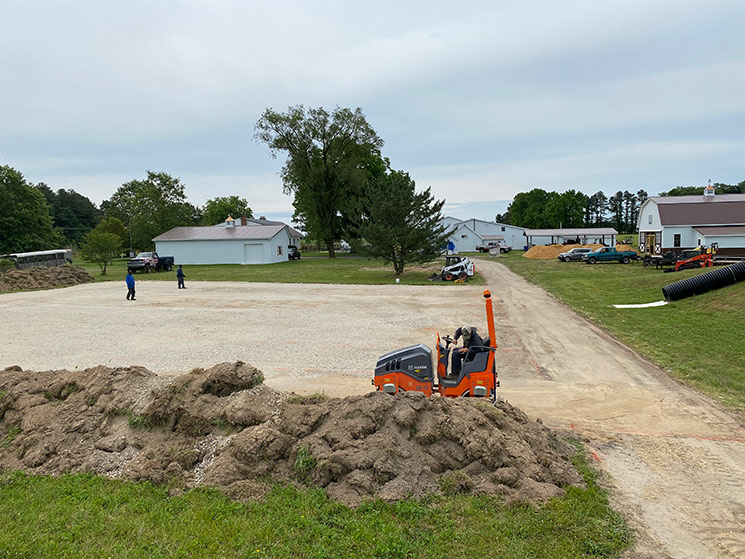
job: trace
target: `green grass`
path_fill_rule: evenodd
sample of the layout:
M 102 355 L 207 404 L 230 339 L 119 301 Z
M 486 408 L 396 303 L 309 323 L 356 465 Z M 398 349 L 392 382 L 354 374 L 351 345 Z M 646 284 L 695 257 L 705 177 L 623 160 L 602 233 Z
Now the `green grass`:
M 522 258 L 520 252 L 499 261 L 533 283 L 541 286 L 582 315 L 610 331 L 613 335 L 663 367 L 678 379 L 712 396 L 741 412 L 745 412 L 745 322 L 745 282 L 671 303 L 663 307 L 640 309 L 617 309 L 609 306 L 613 304 L 647 303 L 662 300 L 662 286 L 708 270 L 690 270 L 665 274 L 651 267 L 645 268 L 639 263 L 628 265 L 605 263 L 592 266 L 584 263 L 561 263 L 556 260 L 537 260 Z
M 166 488 L 144 483 L 122 482 L 81 474 L 53 477 L 33 476 L 17 472 L 0 477 L 0 557 L 9 558 L 185 558 L 189 557 L 262 558 L 419 558 L 450 559 L 480 557 L 568 559 L 586 557 L 615 557 L 630 544 L 630 533 L 619 515 L 610 510 L 605 492 L 596 485 L 594 475 L 582 457 L 576 460 L 587 481 L 587 489 L 569 488 L 564 498 L 554 499 L 540 509 L 522 505 L 509 507 L 489 498 L 466 496 L 434 498 L 424 502 L 406 500 L 390 504 L 375 501 L 353 510 L 329 500 L 322 491 L 276 486 L 263 501 L 250 504 L 235 503 L 214 489 L 191 490 L 178 497 L 168 497 Z
M 260 265 L 242 265 L 234 264 L 212 265 L 184 265 L 185 280 L 187 289 L 190 281 L 235 281 L 258 282 L 295 283 L 377 284 L 395 284 L 395 276 L 392 266 L 381 261 L 347 254 L 342 254 L 333 259 L 325 257 L 303 258 L 299 260 Z M 99 266 L 77 258 L 74 264 L 85 269 L 94 277 L 95 281 L 123 281 L 126 274 L 126 259 L 118 259 L 108 266 L 106 276 L 102 275 Z M 400 284 L 419 285 L 453 285 L 445 282 L 430 282 L 428 278 L 434 270 L 424 271 L 413 266 L 405 268 Z M 134 273 L 136 281 L 169 281 L 176 282 L 176 269 L 170 272 Z M 469 280 L 469 284 L 484 285 L 484 279 L 478 274 Z M 444 262 L 442 258 L 436 265 L 438 271 Z

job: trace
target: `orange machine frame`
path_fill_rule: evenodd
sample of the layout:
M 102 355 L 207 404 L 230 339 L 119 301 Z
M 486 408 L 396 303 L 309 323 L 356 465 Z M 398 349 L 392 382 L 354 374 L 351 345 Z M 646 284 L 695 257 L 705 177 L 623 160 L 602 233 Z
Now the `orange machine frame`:
M 391 372 L 374 378 L 373 383 L 377 390 L 382 390 L 385 384 L 395 384 L 395 392 L 404 391 L 419 391 L 430 397 L 434 392 L 446 397 L 476 396 L 487 397 L 491 395 L 496 400 L 496 390 L 498 383 L 495 361 L 495 355 L 497 347 L 491 293 L 487 289 L 483 293 L 485 300 L 486 314 L 490 343 L 485 367 L 477 371 L 467 371 L 469 362 L 464 362 L 458 379 L 451 379 L 446 376 L 446 364 L 441 363 L 441 339 L 437 332 L 437 345 L 436 366 L 437 384 L 435 384 L 434 371 L 432 380 L 424 381 L 413 377 L 400 370 Z

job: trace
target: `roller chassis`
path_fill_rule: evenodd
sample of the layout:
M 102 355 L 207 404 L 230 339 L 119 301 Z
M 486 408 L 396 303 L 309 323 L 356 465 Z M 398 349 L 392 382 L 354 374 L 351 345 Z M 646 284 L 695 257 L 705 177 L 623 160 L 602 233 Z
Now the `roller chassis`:
M 484 294 L 489 333 L 481 352 L 476 354 L 472 360 L 463 362 L 460 373 L 457 377 L 447 375 L 447 366 L 453 340 L 447 336 L 441 338 L 437 333 L 436 352 L 436 364 L 433 368 L 432 352 L 429 347 L 423 344 L 410 346 L 385 354 L 378 359 L 372 383 L 377 390 L 391 394 L 412 391 L 421 392 L 429 397 L 436 394 L 445 397 L 479 397 L 496 399 L 496 393 L 499 383 L 495 362 L 496 347 L 491 296 L 488 290 Z

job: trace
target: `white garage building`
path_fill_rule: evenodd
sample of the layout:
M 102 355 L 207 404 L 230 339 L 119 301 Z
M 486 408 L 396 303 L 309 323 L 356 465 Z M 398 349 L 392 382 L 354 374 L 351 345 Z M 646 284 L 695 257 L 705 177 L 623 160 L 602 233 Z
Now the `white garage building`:
M 450 233 L 448 240 L 454 244 L 458 252 L 475 252 L 477 246 L 485 245 L 489 241 L 503 241 L 514 250 L 523 250 L 525 243 L 524 228 L 500 223 L 476 219 L 461 220 L 450 216 L 445 216 L 441 223 L 449 229 Z
M 283 224 L 264 225 L 250 224 L 236 226 L 234 220 L 229 220 L 223 225 L 200 227 L 177 227 L 166 232 L 153 239 L 158 255 L 173 256 L 176 264 L 190 265 L 209 264 L 264 264 L 288 261 L 287 248 L 298 240 L 292 235 L 293 229 Z

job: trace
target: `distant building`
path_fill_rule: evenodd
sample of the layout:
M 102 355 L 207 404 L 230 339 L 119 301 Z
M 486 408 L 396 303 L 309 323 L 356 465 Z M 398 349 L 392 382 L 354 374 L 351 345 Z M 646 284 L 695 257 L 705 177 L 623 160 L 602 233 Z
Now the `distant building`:
M 156 250 L 160 255 L 173 256 L 176 264 L 262 264 L 280 262 L 288 260 L 287 246 L 299 244 L 304 235 L 282 222 L 248 219 L 243 215 L 238 226 L 230 215 L 225 222 L 214 226 L 176 227 L 154 238 Z
M 440 222 L 447 227 L 449 231 L 448 242 L 452 242 L 458 252 L 475 252 L 477 246 L 486 245 L 488 241 L 503 241 L 513 249 L 523 249 L 525 244 L 524 228 L 472 218 L 473 219 L 461 220 L 447 215 Z
M 558 244 L 574 241 L 578 244 L 594 244 L 615 245 L 616 239 L 618 232 L 612 228 L 560 228 L 556 229 L 525 229 L 526 246 Z
M 714 186 L 706 186 L 702 195 L 684 196 L 658 196 L 649 198 L 641 205 L 638 223 L 640 252 L 659 254 L 693 249 L 699 246 L 710 246 L 715 242 L 718 246 L 718 254 L 745 256 L 745 194 L 727 194 L 715 195 Z

